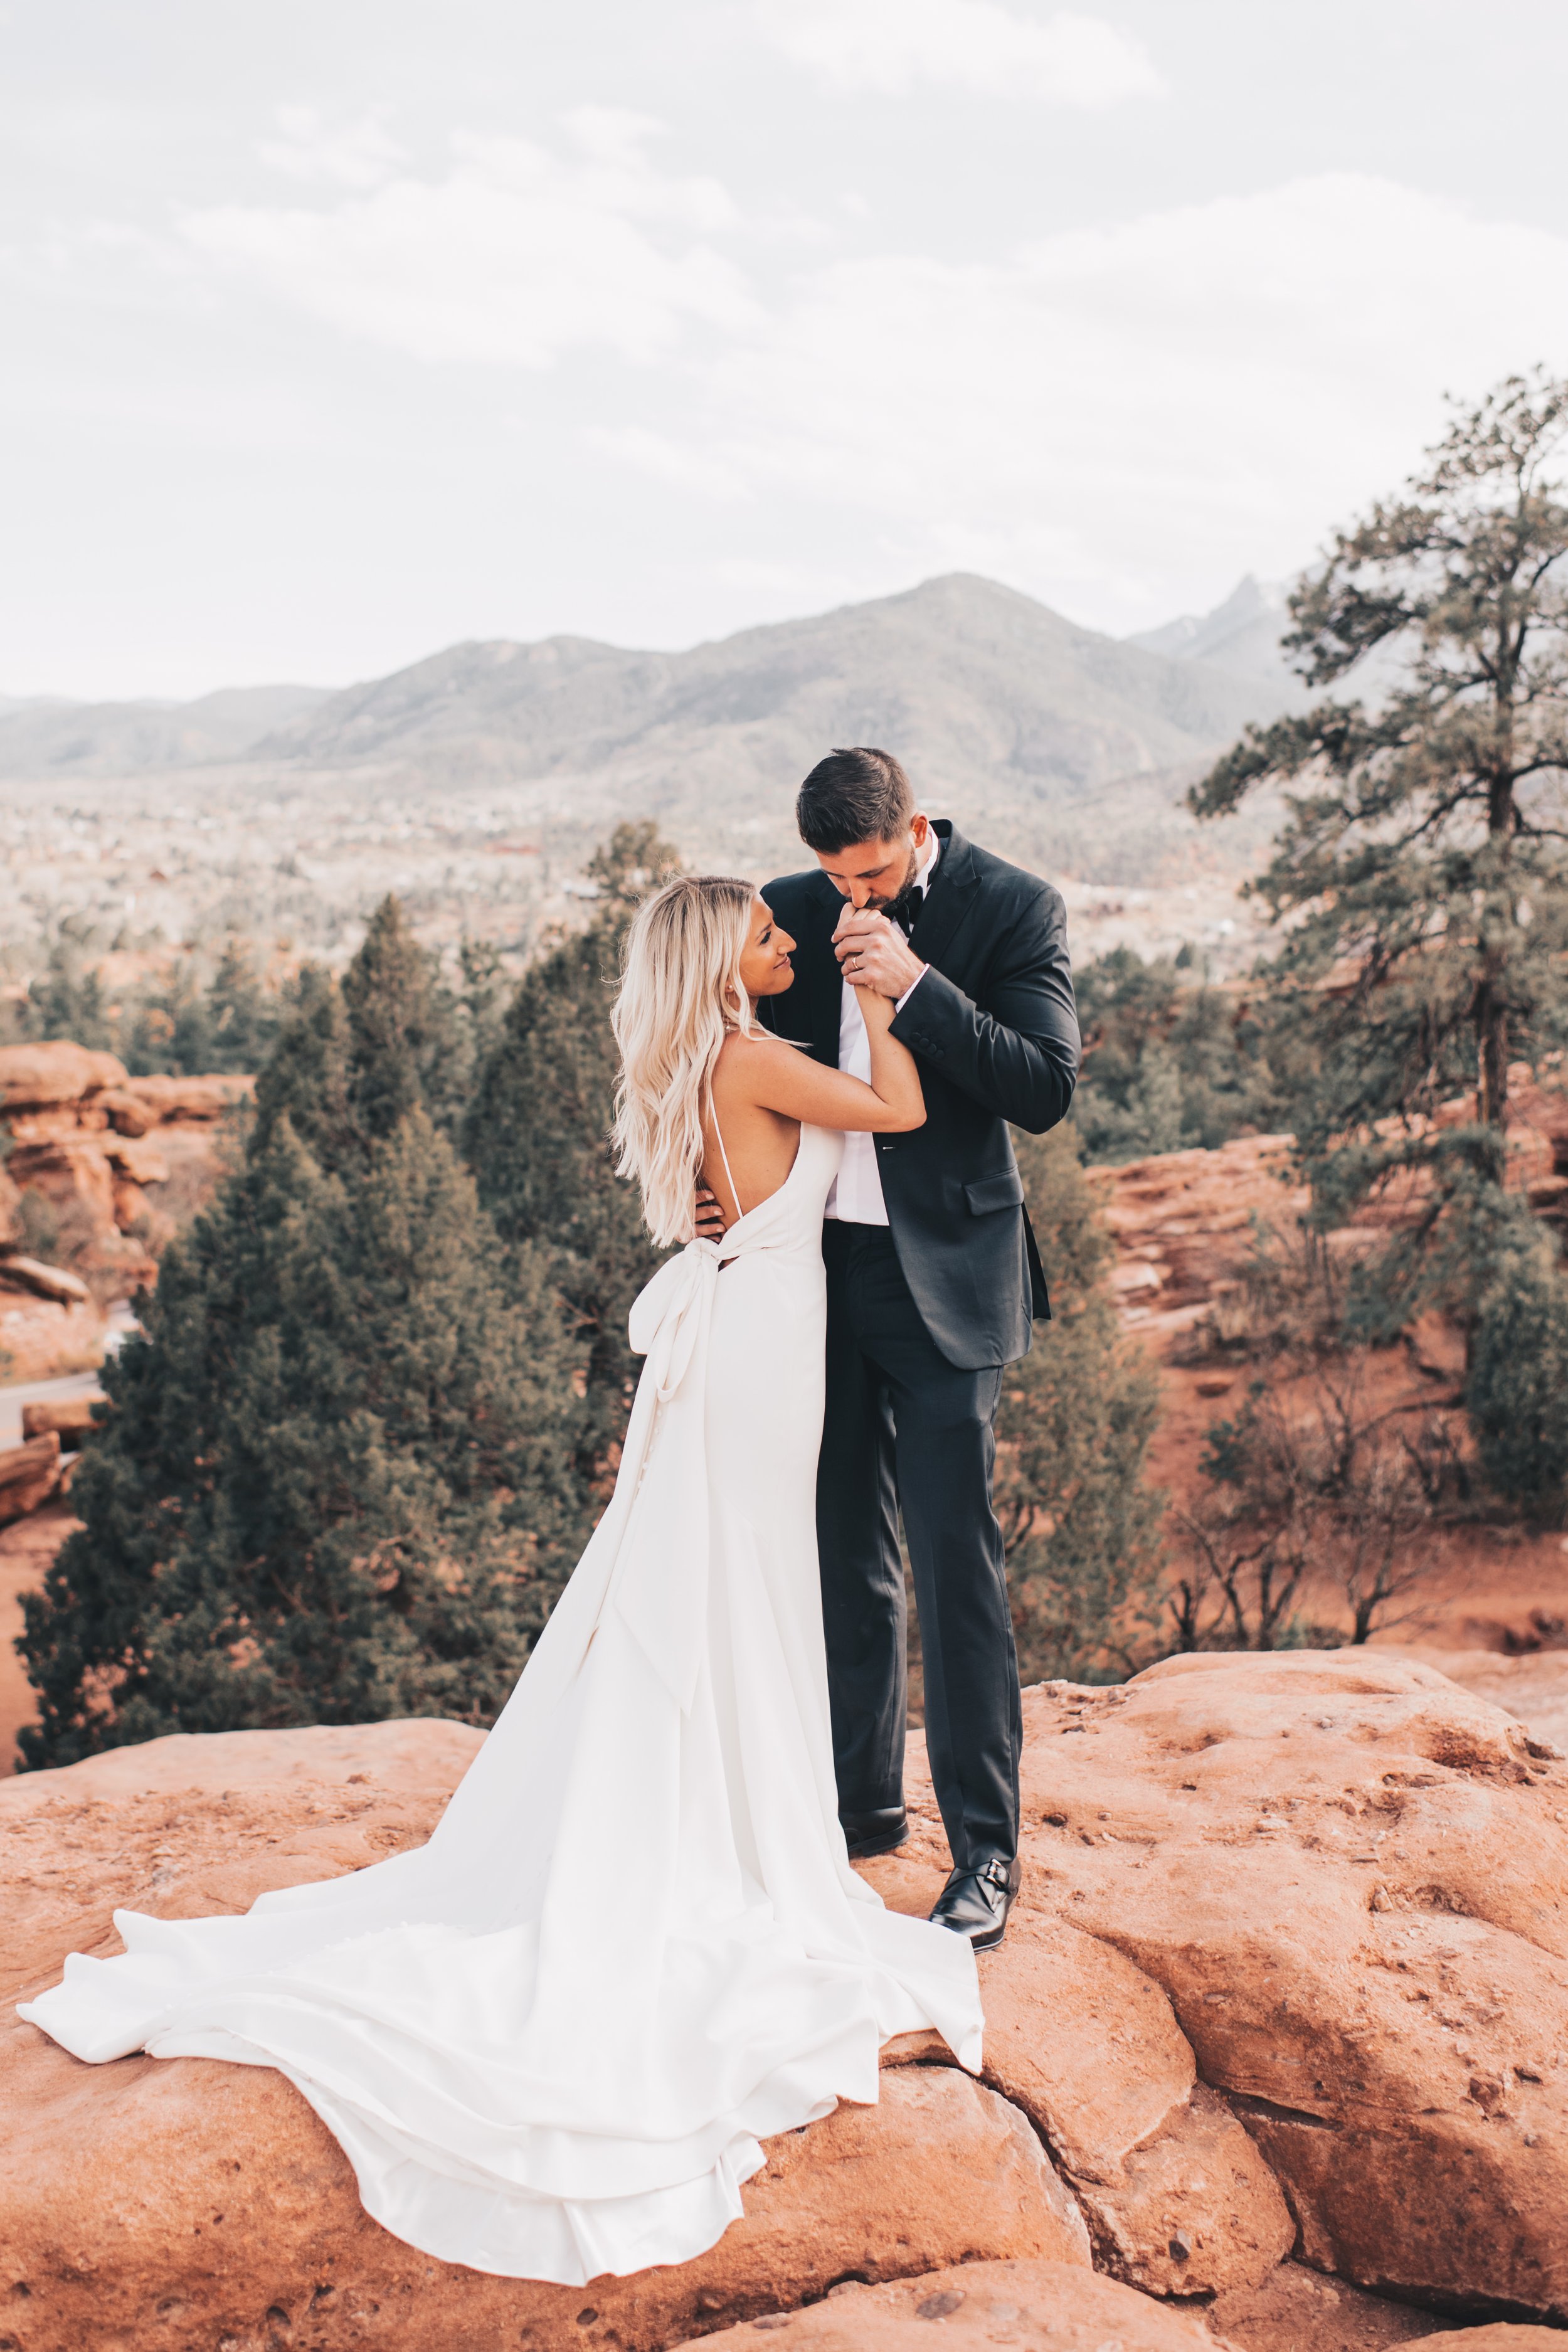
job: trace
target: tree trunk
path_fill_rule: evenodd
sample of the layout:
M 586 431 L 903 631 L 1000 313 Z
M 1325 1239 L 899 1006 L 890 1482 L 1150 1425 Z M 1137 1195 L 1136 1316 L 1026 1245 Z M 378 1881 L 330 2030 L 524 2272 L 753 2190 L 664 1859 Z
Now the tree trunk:
M 1508 1017 L 1506 1005 L 1500 1001 L 1489 981 L 1483 981 L 1477 993 L 1475 1018 L 1479 1073 L 1479 1108 L 1482 1122 L 1500 1129 L 1506 1127 L 1508 1115 Z

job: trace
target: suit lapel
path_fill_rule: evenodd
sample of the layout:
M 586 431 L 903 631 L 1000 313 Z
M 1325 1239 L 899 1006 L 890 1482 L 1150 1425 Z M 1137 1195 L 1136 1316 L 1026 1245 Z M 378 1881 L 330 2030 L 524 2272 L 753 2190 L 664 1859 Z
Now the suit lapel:
M 970 908 L 978 879 L 971 846 L 945 820 L 936 820 L 935 830 L 947 835 L 941 863 L 910 935 L 910 949 L 922 961 L 941 971 L 941 959 Z
M 765 1020 L 778 1034 L 807 1046 L 815 1059 L 829 1067 L 837 1066 L 843 978 L 832 948 L 832 935 L 842 903 L 832 886 L 818 877 L 808 880 L 804 910 L 798 903 L 791 909 L 796 932 L 795 987 L 784 998 L 770 1000 Z
M 832 937 L 843 903 L 829 883 L 826 887 L 826 901 L 816 908 L 820 931 L 811 942 L 809 961 L 811 1041 L 812 1056 L 826 1066 L 837 1068 L 838 1061 L 842 1002 L 842 973 L 832 946 Z

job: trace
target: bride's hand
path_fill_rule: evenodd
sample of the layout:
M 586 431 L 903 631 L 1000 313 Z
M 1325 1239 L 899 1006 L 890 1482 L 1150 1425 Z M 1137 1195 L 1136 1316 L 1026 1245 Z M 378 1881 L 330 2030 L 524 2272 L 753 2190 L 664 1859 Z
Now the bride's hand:
M 860 1010 L 868 1030 L 879 1032 L 886 1031 L 889 1026 L 896 1009 L 894 1000 L 882 994 L 868 983 L 858 987 L 857 992 Z

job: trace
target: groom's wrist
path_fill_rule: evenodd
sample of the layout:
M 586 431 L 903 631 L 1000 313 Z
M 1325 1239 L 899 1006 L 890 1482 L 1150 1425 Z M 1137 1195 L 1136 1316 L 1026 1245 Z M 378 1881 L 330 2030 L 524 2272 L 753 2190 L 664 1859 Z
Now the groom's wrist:
M 922 963 L 915 978 L 904 992 L 895 1002 L 895 1014 L 902 1011 L 917 990 L 930 968 Z

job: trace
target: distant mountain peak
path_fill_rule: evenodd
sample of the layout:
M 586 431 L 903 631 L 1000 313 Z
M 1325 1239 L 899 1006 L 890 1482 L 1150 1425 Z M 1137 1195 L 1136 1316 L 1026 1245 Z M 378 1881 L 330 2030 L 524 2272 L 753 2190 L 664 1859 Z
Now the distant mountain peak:
M 1204 615 L 1185 615 L 1155 628 L 1136 633 L 1124 642 L 1179 662 L 1200 661 L 1240 678 L 1279 684 L 1289 701 L 1298 695 L 1293 673 L 1279 642 L 1288 625 L 1288 601 L 1293 583 L 1266 582 L 1248 572 L 1223 602 Z

